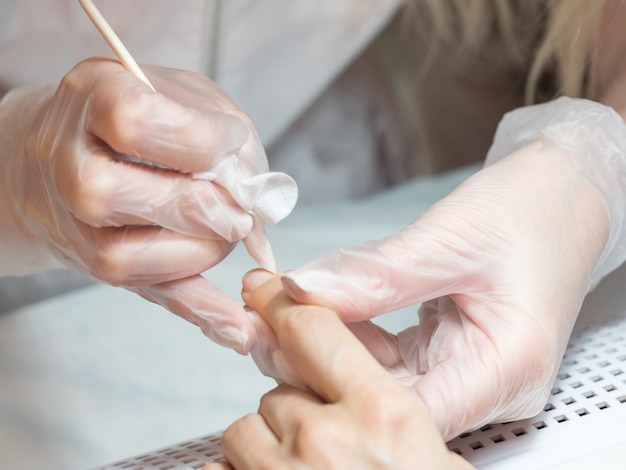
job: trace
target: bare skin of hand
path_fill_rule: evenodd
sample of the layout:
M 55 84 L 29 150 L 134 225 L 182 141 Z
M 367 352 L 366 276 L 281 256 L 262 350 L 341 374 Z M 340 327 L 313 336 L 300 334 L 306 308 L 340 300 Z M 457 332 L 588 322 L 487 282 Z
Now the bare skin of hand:
M 279 277 L 256 269 L 244 278 L 243 300 L 268 323 L 276 335 L 282 362 L 306 388 L 298 389 L 283 383 L 262 397 L 258 413 L 248 415 L 235 422 L 225 431 L 222 442 L 223 453 L 228 462 L 206 464 L 204 470 L 291 468 L 306 469 L 450 469 L 467 470 L 473 468 L 458 455 L 448 450 L 430 412 L 420 398 L 388 373 L 331 310 L 323 307 L 298 304 L 285 294 Z

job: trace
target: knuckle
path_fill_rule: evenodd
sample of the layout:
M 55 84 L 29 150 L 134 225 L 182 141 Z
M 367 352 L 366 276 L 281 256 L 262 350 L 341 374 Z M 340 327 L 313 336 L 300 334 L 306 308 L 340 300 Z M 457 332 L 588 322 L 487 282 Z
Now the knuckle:
M 302 421 L 296 430 L 292 444 L 292 449 L 294 457 L 301 462 L 316 462 L 319 466 L 320 462 L 326 465 L 322 468 L 342 468 L 334 466 L 337 464 L 336 459 L 338 456 L 347 455 L 354 450 L 353 433 L 349 430 L 345 433 L 345 427 L 338 426 L 332 419 L 324 419 L 316 418 Z
M 71 70 L 62 77 L 59 83 L 58 88 L 58 92 L 70 92 L 78 90 L 81 88 L 81 74 L 77 65 L 75 68 Z
M 91 261 L 91 271 L 94 276 L 100 280 L 114 286 L 130 286 L 134 284 L 131 280 L 127 270 L 123 269 L 122 265 L 111 262 L 110 258 L 103 256 L 98 256 Z
M 231 442 L 235 442 L 243 426 L 243 422 L 249 420 L 249 415 L 247 415 L 230 424 L 223 432 L 221 440 L 223 445 L 227 445 Z
M 309 417 L 307 419 L 299 420 L 296 426 L 296 441 L 300 449 L 308 449 L 309 452 L 323 451 L 332 435 L 335 428 L 330 420 L 323 417 Z
M 409 412 L 407 411 L 404 400 L 399 400 L 397 394 L 393 393 L 388 393 L 384 390 L 380 390 L 376 388 L 371 388 L 364 391 L 364 399 L 368 404 L 367 409 L 363 415 L 363 419 L 367 421 L 368 425 L 373 426 L 377 429 L 382 429 L 401 430 L 410 421 L 408 417 Z
M 111 195 L 114 191 L 115 183 L 107 174 L 103 167 L 104 162 L 100 159 L 86 159 L 81 163 L 77 177 L 66 180 L 64 193 L 68 204 L 74 215 L 84 222 L 96 226 L 104 225 Z
M 142 137 L 142 129 L 144 129 L 149 121 L 147 118 L 148 102 L 149 98 L 142 84 L 131 84 L 119 93 L 124 95 L 113 101 L 110 106 L 109 115 L 109 125 L 117 147 L 115 150 L 134 155 Z
M 61 78 L 59 85 L 59 90 L 79 90 L 85 85 L 84 77 L 89 74 L 89 72 L 98 60 L 94 58 L 89 58 L 79 62 L 68 72 Z
M 87 90 L 94 86 L 97 82 L 96 78 L 105 70 L 113 66 L 120 68 L 118 63 L 102 57 L 90 57 L 78 62 L 74 67 L 61 78 L 59 85 L 59 89 L 63 90 L 74 91 Z
M 251 428 L 252 423 L 258 418 L 258 414 L 250 413 L 235 421 L 226 428 L 223 433 L 222 438 L 222 443 L 225 445 L 229 445 L 238 441 L 242 433 Z
M 273 402 L 273 391 L 271 391 L 263 395 L 259 401 L 259 412 L 263 413 L 263 411 L 271 407 L 271 403 Z
M 116 286 L 132 286 L 140 284 L 134 275 L 132 257 L 128 255 L 124 245 L 119 239 L 119 235 L 111 237 L 111 230 L 104 230 L 104 235 L 97 236 L 89 258 L 88 266 L 94 276 L 103 281 Z

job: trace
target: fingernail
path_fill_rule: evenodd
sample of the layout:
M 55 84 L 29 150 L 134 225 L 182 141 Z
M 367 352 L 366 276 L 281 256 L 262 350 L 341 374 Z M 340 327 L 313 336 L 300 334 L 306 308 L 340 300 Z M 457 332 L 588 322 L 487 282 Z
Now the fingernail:
M 343 304 L 347 293 L 336 287 L 340 282 L 336 277 L 323 276 L 317 277 L 309 276 L 307 272 L 303 275 L 299 275 L 292 271 L 281 276 L 282 287 L 289 297 L 297 302 L 322 306 L 335 310 L 339 305 Z
M 274 277 L 274 274 L 266 270 L 260 268 L 252 270 L 245 274 L 242 280 L 243 288 L 244 291 L 251 291 L 253 290 L 273 277 Z
M 299 301 L 305 301 L 313 295 L 320 291 L 324 292 L 328 289 L 327 280 L 325 277 L 311 277 L 306 270 L 303 275 L 293 270 L 287 272 L 280 278 L 284 289 L 288 294 L 292 298 Z
M 300 300 L 305 293 L 295 281 L 287 274 L 283 276 L 282 275 L 281 280 L 283 287 L 289 296 L 296 300 Z
M 230 114 L 225 114 L 223 118 L 223 131 L 222 135 L 223 141 L 224 155 L 237 151 L 240 148 L 247 142 L 249 133 L 248 127 L 244 121 L 238 117 Z
M 249 353 L 251 348 L 250 341 L 250 336 L 247 331 L 232 327 L 213 328 L 209 331 L 204 331 L 205 334 L 219 344 L 226 347 L 234 350 L 240 354 L 245 355 Z

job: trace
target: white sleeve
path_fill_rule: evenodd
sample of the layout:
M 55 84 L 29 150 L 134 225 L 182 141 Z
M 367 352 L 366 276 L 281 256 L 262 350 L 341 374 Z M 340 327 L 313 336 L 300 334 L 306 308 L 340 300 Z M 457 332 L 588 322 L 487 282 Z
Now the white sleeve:
M 224 13 L 222 28 L 222 44 L 217 80 L 231 96 L 254 120 L 262 140 L 267 145 L 271 145 L 305 110 L 381 31 L 401 4 L 401 0 L 354 1 L 348 0 L 287 1 L 281 0 L 230 0 Z

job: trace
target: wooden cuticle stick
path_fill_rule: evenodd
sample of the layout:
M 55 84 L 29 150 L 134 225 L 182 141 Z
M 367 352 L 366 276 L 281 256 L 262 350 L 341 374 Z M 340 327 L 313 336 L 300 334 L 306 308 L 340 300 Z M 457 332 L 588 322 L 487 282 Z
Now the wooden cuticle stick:
M 103 16 L 96 7 L 92 0 L 78 0 L 81 6 L 94 25 L 108 44 L 124 67 L 147 85 L 154 91 L 156 91 L 152 84 L 133 58 L 122 42 Z

